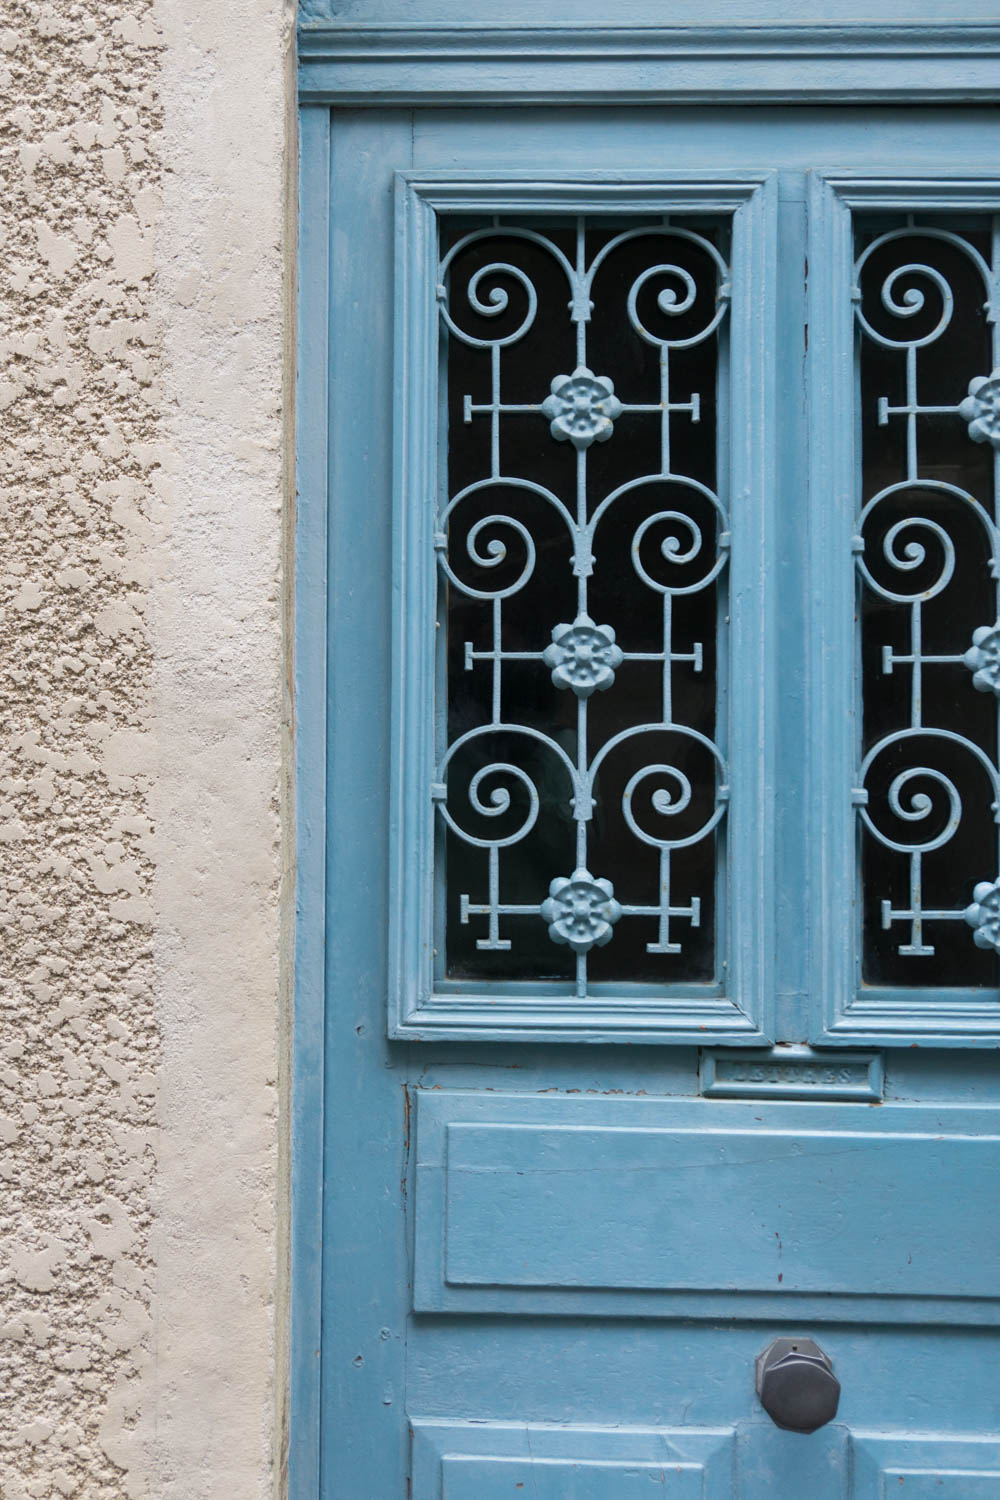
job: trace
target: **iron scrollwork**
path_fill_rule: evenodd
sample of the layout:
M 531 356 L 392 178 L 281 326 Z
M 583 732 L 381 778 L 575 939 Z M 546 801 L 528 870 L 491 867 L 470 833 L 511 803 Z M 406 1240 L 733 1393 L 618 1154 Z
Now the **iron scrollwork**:
M 712 237 L 672 220 L 658 220 L 589 238 L 584 217 L 564 221 L 562 236 L 498 221 L 459 235 L 440 260 L 438 296 L 445 335 L 488 359 L 488 387 L 462 396 L 462 423 L 489 423 L 488 470 L 443 497 L 437 518 L 436 549 L 450 631 L 449 597 L 475 601 L 490 613 L 487 637 L 462 642 L 464 671 L 488 674 L 488 713 L 441 746 L 432 792 L 446 828 L 466 845 L 485 852 L 485 891 L 459 893 L 458 921 L 481 924 L 476 951 L 501 955 L 511 950 L 509 917 L 530 917 L 545 925 L 552 943 L 575 954 L 576 993 L 586 995 L 590 953 L 613 943 L 623 923 L 640 916 L 655 924 L 645 952 L 669 956 L 682 952 L 678 922 L 700 925 L 702 894 L 677 894 L 673 862 L 679 850 L 710 839 L 726 813 L 729 773 L 716 739 L 675 716 L 674 673 L 679 662 L 701 673 L 705 643 L 676 640 L 673 615 L 679 598 L 711 589 L 727 566 L 729 514 L 715 487 L 675 468 L 671 424 L 681 416 L 693 425 L 702 419 L 703 393 L 675 390 L 671 364 L 677 353 L 714 339 L 728 311 L 730 271 Z M 654 354 L 659 384 L 646 401 L 627 401 L 614 376 L 591 368 L 588 345 L 597 278 L 616 253 L 640 239 L 651 254 L 618 292 L 622 321 Z M 601 800 L 599 778 L 616 753 L 648 738 L 654 754 L 632 771 L 613 811 L 623 836 L 655 851 L 658 879 L 645 900 L 630 900 L 593 862 L 591 830 Z M 613 622 L 592 616 L 591 583 L 601 560 L 601 527 L 616 507 L 630 507 L 632 588 L 649 590 L 659 600 L 659 638 L 655 651 L 630 647 L 628 613 Z M 566 287 L 576 363 L 538 372 L 537 400 L 505 400 L 506 362 L 545 308 L 530 266 L 539 252 L 556 264 Z M 541 563 L 536 528 L 508 502 L 519 495 L 557 521 L 574 584 L 575 610 L 532 621 L 533 642 L 525 649 L 509 648 L 508 621 Z M 532 900 L 511 900 L 504 884 L 504 859 L 534 831 L 543 798 L 535 777 L 509 746 L 551 758 L 568 825 L 562 866 L 536 870 Z M 657 465 L 595 494 L 590 467 L 594 447 L 622 443 L 622 421 L 638 415 L 657 425 Z M 575 706 L 575 729 L 559 735 L 542 723 L 520 723 L 505 698 L 505 675 L 512 663 L 535 663 L 543 684 Z M 641 662 L 659 672 L 658 713 L 601 738 L 593 733 L 594 696 L 622 695 L 622 716 L 628 719 L 632 665 Z M 518 445 L 503 438 L 518 420 L 520 433 L 569 449 L 573 475 L 562 490 L 518 471 Z M 696 761 L 708 786 L 704 815 L 695 812 L 691 766 Z M 455 267 L 472 249 L 485 263 L 458 277 Z M 692 252 L 701 259 L 704 286 L 690 269 Z M 500 956 L 490 975 L 504 978 Z M 692 328 L 693 308 L 707 311 Z M 556 566 L 551 546 L 544 567 Z M 531 252 L 519 265 L 518 246 Z
M 1000 825 L 1000 773 L 997 765 L 1000 700 L 1000 540 L 995 505 L 1000 486 L 1000 348 L 997 329 L 1000 220 L 981 222 L 968 233 L 911 215 L 880 233 L 860 226 L 854 290 L 861 364 L 863 474 L 876 478 L 875 492 L 862 504 L 853 544 L 859 577 L 865 734 L 853 798 L 865 837 L 887 853 L 888 863 L 869 863 L 866 881 L 894 879 L 894 856 L 903 862 L 905 896 L 864 891 L 866 903 L 875 898 L 881 926 L 903 959 L 933 959 L 944 923 L 967 923 L 978 948 L 1000 953 L 1000 884 L 996 867 L 957 869 L 973 824 Z M 938 982 L 963 983 L 960 951 Z M 996 711 L 983 717 L 974 700 L 976 693 L 993 695 Z M 991 845 L 977 846 L 974 858 L 1000 859 L 995 831 Z M 968 362 L 991 355 L 993 369 L 981 375 Z M 993 611 L 970 631 L 969 610 Z M 993 450 L 985 465 L 968 439 Z M 899 718 L 890 728 L 884 720 L 889 701 Z M 959 895 L 952 903 L 933 898 L 947 888 Z M 887 394 L 875 382 L 895 383 L 895 394 Z M 905 970 L 910 982 L 920 984 L 919 970 Z

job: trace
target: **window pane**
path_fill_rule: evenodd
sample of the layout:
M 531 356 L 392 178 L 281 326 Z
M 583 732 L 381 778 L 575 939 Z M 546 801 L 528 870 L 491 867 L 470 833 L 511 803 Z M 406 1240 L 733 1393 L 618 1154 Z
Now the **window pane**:
M 444 429 L 438 523 L 440 659 L 438 677 L 438 942 L 440 972 L 446 980 L 575 981 L 581 994 L 589 982 L 693 983 L 716 980 L 722 833 L 728 788 L 718 730 L 725 657 L 717 635 L 724 601 L 729 534 L 722 456 L 728 286 L 726 226 L 718 221 L 573 219 L 443 221 L 441 286 Z
M 996 986 L 997 919 L 997 730 L 1000 678 L 995 516 L 997 455 L 1000 438 L 1000 375 L 989 311 L 993 295 L 995 229 L 987 215 L 960 224 L 911 216 L 892 219 L 859 217 L 856 226 L 863 506 L 856 539 L 862 672 L 862 771 L 857 798 L 861 832 L 864 982 L 892 986 Z

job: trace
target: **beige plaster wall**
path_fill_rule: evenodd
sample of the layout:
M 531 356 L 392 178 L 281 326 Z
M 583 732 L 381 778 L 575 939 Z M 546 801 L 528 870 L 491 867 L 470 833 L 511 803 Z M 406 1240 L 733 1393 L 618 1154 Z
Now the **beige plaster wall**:
M 283 409 L 288 38 L 291 21 L 280 0 L 7 0 L 0 27 L 0 602 L 2 606 L 0 780 L 0 1404 L 0 1493 L 4 1500 L 250 1499 L 275 1493 L 280 1194 L 277 1110 L 280 1022 Z

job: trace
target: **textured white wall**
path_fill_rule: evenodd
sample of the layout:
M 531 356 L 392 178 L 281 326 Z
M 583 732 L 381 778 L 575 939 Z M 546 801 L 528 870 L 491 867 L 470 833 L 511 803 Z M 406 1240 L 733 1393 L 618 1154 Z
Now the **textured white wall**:
M 5 1500 L 153 1496 L 167 1500 L 248 1500 L 273 1493 L 278 1460 L 275 1432 L 280 993 L 282 628 L 281 557 L 283 491 L 289 15 L 278 0 L 8 0 L 0 40 L 0 164 L 4 233 L 0 255 L 0 564 L 4 648 L 0 655 L 0 924 L 4 945 L 0 1018 L 0 1489 Z

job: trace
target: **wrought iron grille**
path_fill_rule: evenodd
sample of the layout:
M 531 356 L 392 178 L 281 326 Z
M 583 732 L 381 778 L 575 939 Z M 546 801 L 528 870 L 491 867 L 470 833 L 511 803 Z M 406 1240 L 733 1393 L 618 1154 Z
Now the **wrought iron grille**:
M 996 986 L 1000 934 L 998 723 L 1000 712 L 1000 575 L 996 502 L 1000 472 L 1000 349 L 997 330 L 1000 217 L 971 217 L 961 225 L 932 216 L 875 220 L 863 215 L 856 220 L 855 300 L 859 343 L 863 503 L 854 538 L 858 577 L 863 721 L 860 765 L 854 797 L 861 829 L 863 932 L 862 975 L 867 983 L 897 986 Z
M 713 982 L 717 974 L 727 773 L 718 702 L 725 687 L 725 578 L 730 532 L 725 486 L 726 330 L 730 290 L 725 223 L 676 218 L 621 222 L 576 217 L 472 223 L 443 220 L 439 284 L 442 363 L 440 489 L 435 540 L 439 574 L 437 705 L 437 942 L 439 975 L 446 980 L 568 981 L 582 997 L 593 982 Z

